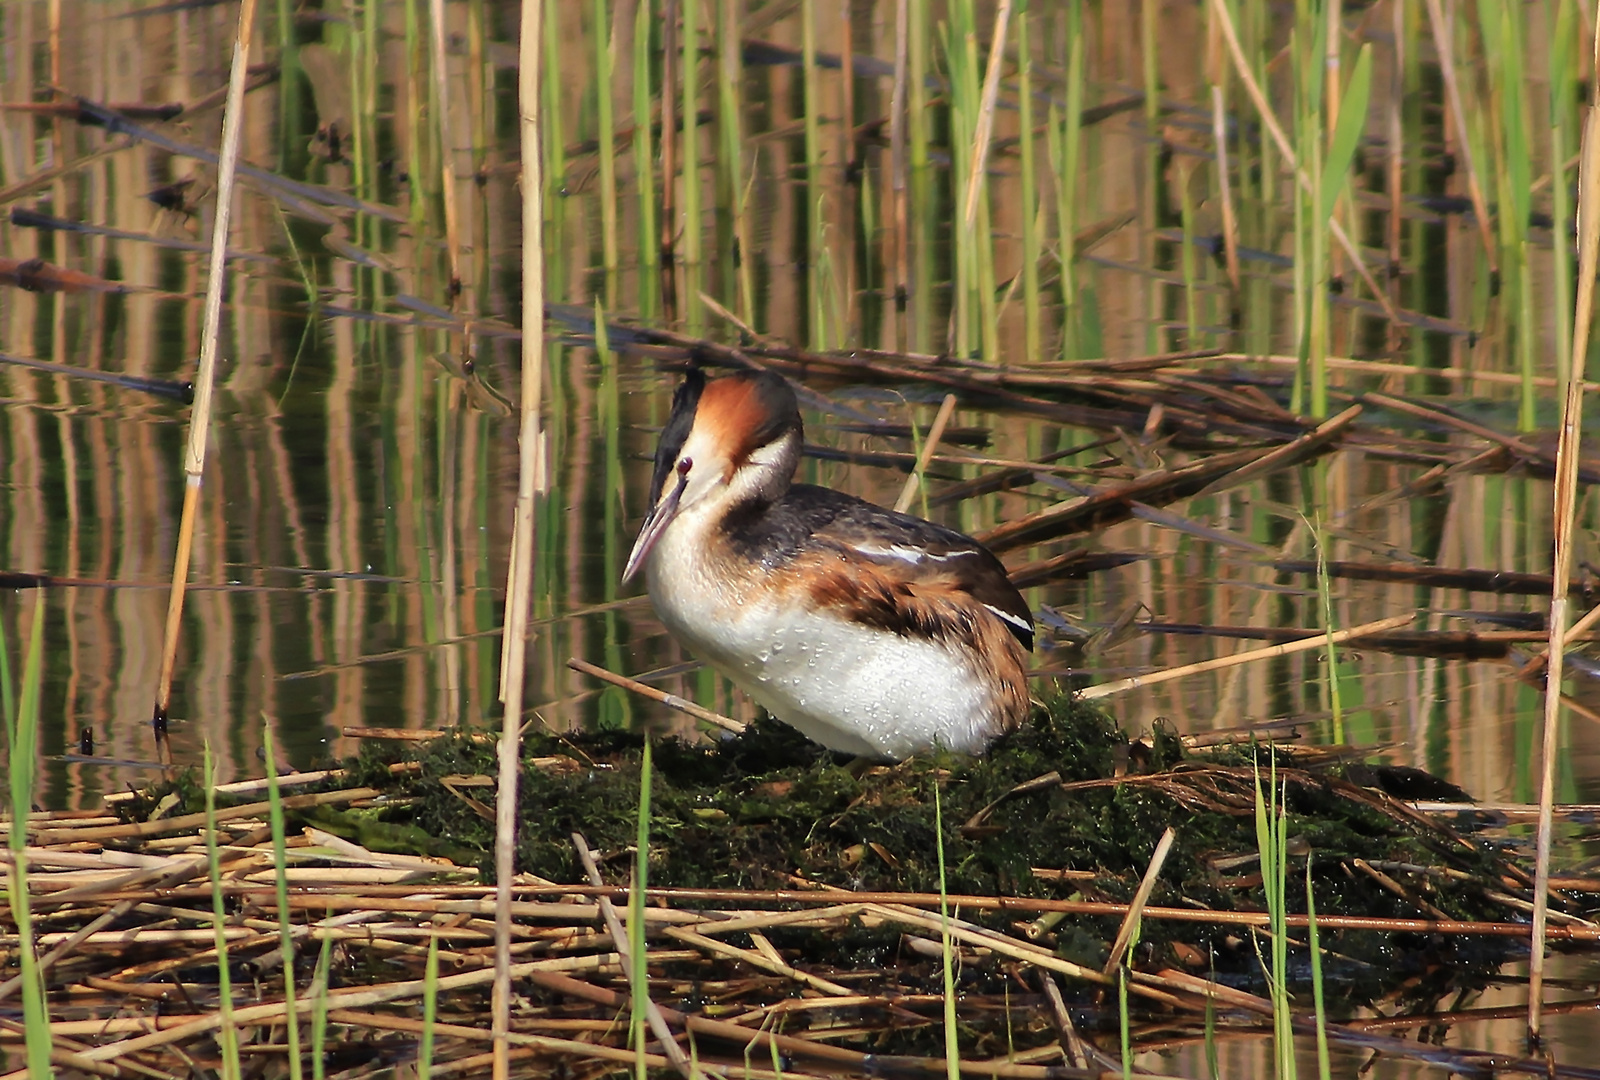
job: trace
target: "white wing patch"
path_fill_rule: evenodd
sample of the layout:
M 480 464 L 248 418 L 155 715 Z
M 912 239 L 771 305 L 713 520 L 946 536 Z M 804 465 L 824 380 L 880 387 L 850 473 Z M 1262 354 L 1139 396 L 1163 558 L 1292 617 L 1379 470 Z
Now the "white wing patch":
M 944 554 L 935 554 L 923 548 L 900 544 L 885 544 L 870 542 L 859 542 L 848 545 L 854 550 L 871 558 L 891 558 L 900 560 L 914 566 L 925 562 L 942 562 L 957 558 L 974 556 L 978 553 L 971 549 L 959 549 L 950 551 Z
M 1031 636 L 1034 631 L 1033 627 L 1026 621 L 1018 616 L 991 605 L 983 604 L 986 609 L 1004 621 Z

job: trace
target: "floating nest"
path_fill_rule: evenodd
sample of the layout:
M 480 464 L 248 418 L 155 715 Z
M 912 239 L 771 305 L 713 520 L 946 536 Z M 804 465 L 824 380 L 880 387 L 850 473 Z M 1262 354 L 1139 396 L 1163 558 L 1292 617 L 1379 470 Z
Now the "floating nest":
M 778 1062 L 783 1071 L 942 1071 L 945 934 L 949 932 L 963 1067 L 1026 1078 L 1109 1066 L 1094 1042 L 1117 1045 L 1119 978 L 1143 1033 L 1133 1045 L 1271 1031 L 1270 934 L 1258 840 L 1274 804 L 1283 812 L 1289 989 L 1309 1003 L 1308 882 L 1315 905 L 1324 994 L 1346 1016 L 1364 1004 L 1430 1016 L 1444 998 L 1484 986 L 1525 943 L 1529 878 L 1505 850 L 1418 813 L 1399 797 L 1435 781 L 1418 772 L 1353 765 L 1248 740 L 1194 750 L 1168 731 L 1131 743 L 1104 713 L 1062 697 L 982 758 L 931 755 L 894 766 L 864 766 L 827 753 L 772 721 L 711 744 L 652 743 L 646 927 L 651 999 L 663 1031 L 710 1063 Z M 434 1059 L 467 1068 L 484 1050 L 492 940 L 490 888 L 495 748 L 488 736 L 454 732 L 425 742 L 373 743 L 342 770 L 285 791 L 290 846 L 288 902 L 301 1014 L 323 1010 L 326 1060 L 357 1071 L 417 1054 L 423 968 L 433 941 L 441 967 Z M 68 947 L 47 969 L 49 989 L 74 1010 L 57 1033 L 95 1063 L 129 1052 L 154 1068 L 216 1056 L 217 955 L 204 864 L 202 794 L 190 777 L 115 803 L 119 821 L 47 814 L 31 822 L 40 950 Z M 600 733 L 528 736 L 518 804 L 515 1056 L 533 1076 L 558 1060 L 590 1074 L 626 1067 L 628 979 L 611 921 L 625 913 L 636 850 L 644 744 L 635 734 Z M 281 1060 L 286 1012 L 271 842 L 259 785 L 219 811 L 229 971 L 255 1002 L 242 1008 L 247 1047 Z M 1332 1036 L 1399 1054 L 1414 1044 L 1338 1024 Z M 649 1061 L 669 1068 L 679 1054 L 656 1037 Z M 1144 912 L 1131 951 L 1127 946 L 1130 903 Z M 1152 858 L 1170 826 L 1170 851 L 1152 875 Z M 1450 1051 L 1464 1070 L 1478 1067 L 1471 1052 Z

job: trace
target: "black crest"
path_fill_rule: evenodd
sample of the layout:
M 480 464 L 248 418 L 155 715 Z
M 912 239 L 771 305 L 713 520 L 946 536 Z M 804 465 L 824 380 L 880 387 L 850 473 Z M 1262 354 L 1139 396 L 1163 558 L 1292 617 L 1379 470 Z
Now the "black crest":
M 699 401 L 706 384 L 705 374 L 699 367 L 690 367 L 684 381 L 677 388 L 674 394 L 670 415 L 662 432 L 655 457 L 650 492 L 652 506 L 660 500 L 664 485 L 676 466 L 679 454 L 692 428 Z

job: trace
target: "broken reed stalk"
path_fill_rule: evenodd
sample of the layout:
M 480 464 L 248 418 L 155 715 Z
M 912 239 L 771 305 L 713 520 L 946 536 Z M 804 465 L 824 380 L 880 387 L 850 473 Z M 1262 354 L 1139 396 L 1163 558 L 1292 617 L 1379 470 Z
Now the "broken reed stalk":
M 979 200 L 991 142 L 1008 24 L 1012 7 L 1012 0 L 1001 0 L 995 16 L 994 28 L 974 135 L 963 205 L 963 216 L 966 229 L 970 232 L 976 228 Z M 990 356 L 992 362 L 998 358 Z
M 1078 692 L 1079 700 L 1096 700 L 1129 690 L 1173 680 L 1185 676 L 1324 647 L 1331 642 L 1336 644 L 1351 639 L 1400 627 L 1414 621 L 1416 614 L 1406 614 L 1368 623 L 1332 634 L 1322 634 L 1301 640 L 1239 653 L 1123 679 L 1086 688 Z
M 1123 954 L 1130 946 L 1142 920 L 1144 910 L 1175 840 L 1175 830 L 1169 826 L 1160 838 L 1138 889 L 1129 905 L 1102 972 L 1110 977 L 1123 962 Z
M 573 657 L 566 662 L 570 668 L 658 702 L 676 710 L 736 734 L 742 733 L 746 728 L 745 724 L 704 708 L 690 701 L 577 658 Z
M 946 394 L 912 472 L 907 478 L 893 509 L 898 513 L 906 513 L 921 483 L 922 478 L 932 458 L 957 403 L 957 395 Z
M 188 441 L 184 463 L 186 483 L 165 626 L 162 658 L 152 722 L 159 756 L 168 764 L 172 760 L 166 737 L 171 689 L 205 460 L 216 371 L 221 308 L 225 287 L 226 253 L 243 120 L 243 102 L 256 6 L 255 0 L 242 0 L 232 58 L 218 163 L 217 197 L 201 335 L 201 353 L 196 377 Z
M 1579 271 L 1570 366 L 1556 457 L 1554 492 L 1554 555 L 1542 739 L 1529 990 L 1528 1037 L 1535 1045 L 1540 1037 L 1545 938 L 1547 927 L 1555 770 L 1561 701 L 1560 691 L 1567 626 L 1573 534 L 1577 505 L 1584 376 L 1593 313 L 1594 281 L 1600 254 L 1600 106 L 1592 105 L 1586 118 L 1579 181 Z M 1596 51 L 1600 56 L 1600 36 L 1596 37 Z
M 541 415 L 544 357 L 544 318 L 543 165 L 541 155 L 541 63 L 543 40 L 543 0 L 522 0 L 519 52 L 519 98 L 523 212 L 521 380 L 518 485 L 507 586 L 501 669 L 502 728 L 500 733 L 496 809 L 495 973 L 492 997 L 493 1070 L 494 1080 L 507 1080 L 510 1071 L 511 941 L 511 892 L 515 866 L 516 802 L 520 760 L 520 733 L 535 527 L 534 501 L 547 488 Z
M 446 57 L 446 20 L 444 0 L 429 0 L 431 59 L 436 114 L 434 118 L 440 156 L 441 194 L 444 206 L 447 252 L 450 277 L 447 292 L 452 307 L 461 290 L 459 231 L 452 149 L 450 136 L 448 84 Z

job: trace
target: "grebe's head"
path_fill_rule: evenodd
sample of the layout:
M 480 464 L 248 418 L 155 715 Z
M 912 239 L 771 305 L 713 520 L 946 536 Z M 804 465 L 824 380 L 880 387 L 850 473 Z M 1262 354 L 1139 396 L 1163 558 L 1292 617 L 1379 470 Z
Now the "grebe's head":
M 671 412 L 658 446 L 650 491 L 651 505 L 622 575 L 625 584 L 635 576 L 656 543 L 679 515 L 690 509 L 776 499 L 787 489 L 798 461 L 803 438 L 802 423 L 795 394 L 784 377 L 765 371 L 747 371 L 708 380 L 700 369 L 692 368 L 675 392 Z

